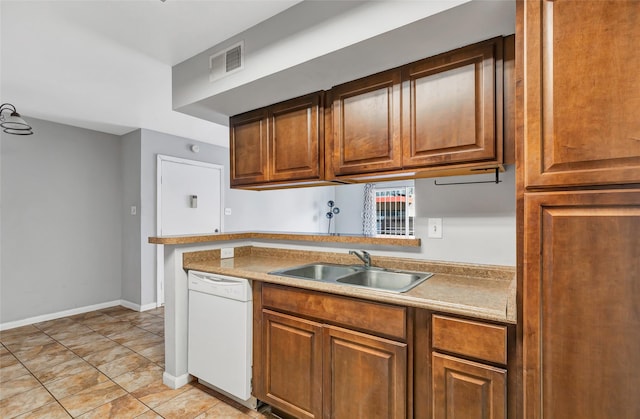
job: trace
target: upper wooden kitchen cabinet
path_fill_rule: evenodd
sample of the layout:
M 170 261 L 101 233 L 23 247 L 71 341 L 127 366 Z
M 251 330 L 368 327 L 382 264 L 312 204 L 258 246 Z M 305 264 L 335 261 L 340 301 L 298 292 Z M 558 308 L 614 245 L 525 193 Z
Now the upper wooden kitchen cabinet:
M 401 119 L 400 115 L 401 105 L 401 70 L 395 69 L 334 87 L 330 91 L 332 102 L 329 125 L 332 130 L 328 137 L 326 158 L 332 162 L 332 175 L 337 176 L 400 169 L 402 165 L 401 130 Z
M 267 151 L 268 147 L 267 132 L 267 109 L 260 109 L 230 118 L 230 165 L 231 169 L 230 182 L 231 186 L 264 182 L 268 180 L 268 172 Z
M 275 182 L 320 180 L 323 170 L 323 162 L 320 157 L 324 151 L 324 127 L 322 91 L 232 117 L 230 121 L 231 186 L 254 185 Z
M 504 162 L 503 132 L 508 131 L 508 141 L 513 142 L 513 110 L 504 108 L 504 103 L 513 106 L 513 100 L 504 101 L 505 83 L 513 83 L 512 72 L 505 76 L 503 51 L 514 44 L 513 37 L 498 37 L 334 87 L 329 91 L 331 107 L 327 114 L 327 125 L 333 128 L 327 131 L 327 179 L 354 180 L 381 177 L 416 177 L 427 176 L 429 171 L 440 170 L 439 174 L 444 175 L 446 170 L 470 170 L 475 167 L 484 169 L 497 167 Z
M 527 187 L 575 186 L 635 183 L 640 182 L 640 83 L 637 75 L 640 64 L 638 49 L 640 42 L 640 1 L 524 1 L 523 49 L 526 63 L 524 100 L 526 140 L 524 144 L 525 183 Z
M 420 167 L 465 162 L 502 160 L 502 124 L 496 122 L 502 120 L 502 62 L 503 38 L 497 38 L 413 63 L 404 67 L 402 99 L 403 168 Z

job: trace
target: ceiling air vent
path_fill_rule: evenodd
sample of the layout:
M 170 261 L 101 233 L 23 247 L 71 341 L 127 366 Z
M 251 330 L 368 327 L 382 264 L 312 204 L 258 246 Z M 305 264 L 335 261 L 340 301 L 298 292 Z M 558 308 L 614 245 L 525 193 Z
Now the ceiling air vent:
M 244 41 L 241 42 L 211 56 L 209 60 L 210 64 L 210 73 L 209 78 L 210 82 L 217 80 L 237 71 L 244 69 Z

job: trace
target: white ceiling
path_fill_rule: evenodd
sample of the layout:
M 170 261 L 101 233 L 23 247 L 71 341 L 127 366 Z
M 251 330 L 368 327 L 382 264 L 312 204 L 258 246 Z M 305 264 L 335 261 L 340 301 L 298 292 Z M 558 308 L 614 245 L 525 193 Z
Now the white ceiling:
M 143 128 L 228 147 L 228 127 L 216 123 L 226 123 L 226 116 L 315 90 L 494 36 L 513 33 L 515 9 L 513 0 L 392 0 L 379 1 L 343 0 L 239 0 L 22 0 L 0 0 L 0 99 L 15 105 L 25 119 L 33 117 L 120 135 Z M 267 76 L 260 75 L 220 94 L 197 99 L 181 109 L 184 113 L 172 110 L 172 66 L 185 62 L 182 67 L 209 55 L 200 53 L 235 37 L 248 38 L 246 50 L 260 58 L 262 51 L 256 51 L 257 45 L 265 44 L 264 49 L 279 53 L 280 59 L 269 61 L 273 66 L 295 58 L 302 62 L 289 63 L 287 69 Z M 198 85 L 196 79 L 187 79 L 186 86 L 202 95 L 212 84 Z M 257 59 L 253 70 L 263 70 L 267 63 Z M 317 59 L 302 58 L 309 49 L 315 51 Z M 245 69 L 239 76 L 254 74 Z M 208 70 L 207 65 L 196 68 Z
M 2 102 L 11 102 L 25 118 L 34 117 L 120 135 L 138 128 L 145 128 L 225 146 L 227 142 L 227 127 L 173 111 L 171 102 L 171 67 L 292 6 L 301 0 L 202 0 L 198 1 L 182 0 L 72 0 L 27 1 L 23 0 L 0 0 L 0 31 L 1 39 L 0 94 Z

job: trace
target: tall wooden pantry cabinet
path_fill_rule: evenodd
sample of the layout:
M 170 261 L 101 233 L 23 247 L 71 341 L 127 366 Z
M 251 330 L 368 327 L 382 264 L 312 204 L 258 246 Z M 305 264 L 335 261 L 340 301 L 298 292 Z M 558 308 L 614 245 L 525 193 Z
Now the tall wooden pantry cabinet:
M 517 40 L 518 44 L 518 113 L 521 123 L 518 127 L 518 181 L 519 215 L 524 222 L 520 241 L 522 322 L 523 410 L 525 418 L 640 418 L 640 31 L 640 1 L 628 0 L 527 0 L 518 2 Z

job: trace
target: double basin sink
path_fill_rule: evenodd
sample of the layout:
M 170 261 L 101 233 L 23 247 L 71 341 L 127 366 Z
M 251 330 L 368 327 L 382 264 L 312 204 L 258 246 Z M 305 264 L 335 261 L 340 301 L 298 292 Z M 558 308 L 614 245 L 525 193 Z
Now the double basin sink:
M 269 272 L 270 274 L 310 280 L 341 284 L 359 287 L 400 293 L 408 291 L 426 280 L 434 274 L 431 273 L 410 272 L 404 271 L 391 270 L 375 267 L 368 267 L 352 265 L 340 265 L 324 263 L 313 263 Z

